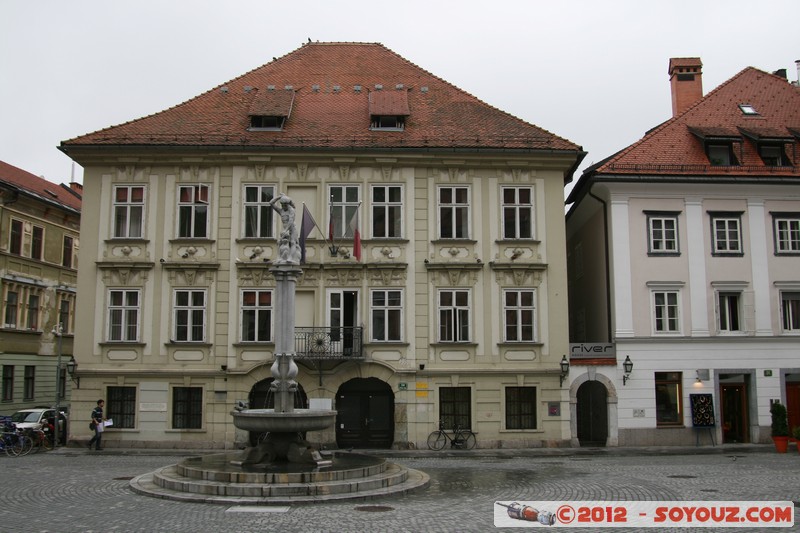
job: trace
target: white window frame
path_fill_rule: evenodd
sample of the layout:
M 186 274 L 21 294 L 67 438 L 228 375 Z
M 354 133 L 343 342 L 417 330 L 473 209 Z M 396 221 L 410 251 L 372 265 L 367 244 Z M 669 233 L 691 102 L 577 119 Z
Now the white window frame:
M 204 239 L 210 237 L 211 227 L 211 210 L 210 206 L 211 198 L 211 189 L 209 184 L 182 184 L 177 186 L 177 220 L 176 235 L 180 238 L 191 238 Z M 182 235 L 181 230 L 184 219 L 184 213 L 188 214 L 188 228 L 187 235 Z M 190 194 L 191 200 L 185 201 L 181 200 L 183 190 L 188 190 Z M 201 218 L 205 219 L 204 232 L 198 226 L 198 222 Z
M 657 288 L 659 289 L 651 289 L 651 301 L 652 327 L 653 335 L 681 335 L 681 291 L 677 289 Z M 669 325 L 669 321 L 674 321 L 675 327 L 670 329 Z M 664 297 L 664 303 L 659 303 L 659 296 Z M 674 309 L 674 317 L 670 316 L 669 310 Z
M 147 189 L 146 185 L 115 185 L 113 192 L 113 213 L 112 230 L 114 239 L 140 239 L 144 237 L 144 226 L 146 219 L 146 211 Z M 134 200 L 133 190 L 141 189 L 141 201 Z M 125 191 L 125 197 L 120 200 L 119 195 L 120 191 Z
M 440 343 L 463 343 L 471 341 L 472 329 L 471 323 L 472 291 L 468 289 L 439 289 L 436 294 L 437 322 L 438 329 L 437 338 Z M 450 303 L 443 303 L 443 298 L 448 294 Z M 461 300 L 462 295 L 466 295 L 466 301 Z
M 783 333 L 792 334 L 800 334 L 800 290 L 787 290 L 780 292 L 781 314 L 781 325 Z
M 78 266 L 78 253 L 79 241 L 76 236 L 65 234 L 63 237 L 62 260 L 62 266 L 66 268 L 77 270 Z
M 274 337 L 274 310 L 273 306 L 274 302 L 274 295 L 272 290 L 252 289 L 240 289 L 240 341 L 244 343 L 272 342 Z M 246 313 L 253 313 L 253 323 L 252 330 L 254 334 L 252 339 L 246 339 L 245 335 Z M 259 327 L 261 315 L 267 314 L 268 331 L 266 336 L 262 339 L 262 332 Z M 246 305 L 246 293 L 255 293 L 255 303 L 252 305 Z M 261 294 L 269 294 L 269 304 L 261 305 Z
M 503 320 L 503 338 L 504 342 L 513 343 L 524 343 L 537 342 L 538 336 L 536 305 L 537 294 L 535 289 L 526 288 L 524 289 L 504 289 L 502 292 Z M 530 294 L 530 305 L 523 305 L 522 300 L 523 294 Z M 512 294 L 516 295 L 515 302 L 509 304 L 508 296 Z M 514 329 L 516 338 L 510 338 L 509 331 L 510 327 Z M 528 324 L 523 318 L 526 312 L 530 314 L 530 320 Z M 530 338 L 524 338 L 526 328 L 530 330 Z M 514 324 L 509 323 L 513 315 Z
M 401 185 L 372 185 L 370 193 L 372 214 L 371 221 L 371 237 L 377 239 L 397 239 L 403 237 L 403 219 L 404 187 Z M 382 218 L 384 221 L 384 226 L 382 234 L 377 231 L 376 222 Z M 392 200 L 391 190 L 399 190 L 399 200 Z M 377 200 L 376 193 L 382 189 L 384 193 L 382 200 Z M 396 217 L 391 216 L 396 213 Z
M 275 211 L 269 202 L 275 195 L 277 187 L 273 184 L 244 184 L 242 192 L 242 203 L 243 207 L 242 220 L 242 236 L 245 238 L 257 238 L 266 239 L 275 237 L 275 222 L 274 215 Z M 252 232 L 248 225 L 249 219 L 248 212 L 253 212 L 256 226 Z M 256 200 L 248 200 L 248 189 L 255 189 L 257 196 Z M 262 234 L 262 225 L 266 223 L 267 227 Z
M 208 293 L 207 289 L 174 289 L 173 294 L 173 342 L 178 343 L 206 343 L 207 333 L 208 301 Z M 179 298 L 185 293 L 187 296 L 187 304 L 179 303 Z M 194 297 L 202 294 L 202 304 L 198 304 L 194 301 Z M 198 339 L 194 334 L 194 330 L 199 327 L 201 334 Z M 180 334 L 181 328 L 186 328 L 185 336 Z M 181 318 L 185 313 L 185 321 Z M 200 314 L 199 321 L 197 315 L 198 311 Z
M 731 334 L 744 332 L 743 315 L 743 295 L 741 291 L 721 290 L 716 292 L 717 318 L 717 327 L 720 334 Z M 733 328 L 731 324 L 734 319 L 737 323 L 737 327 Z M 735 313 L 735 317 L 731 316 Z
M 775 254 L 800 254 L 800 215 L 781 215 L 773 214 L 774 219 L 773 228 L 774 226 Z
M 648 242 L 648 253 L 656 255 L 666 254 L 671 255 L 675 255 L 680 253 L 679 237 L 679 218 L 678 214 L 666 213 L 647 213 Z M 667 227 L 669 222 L 673 224 L 672 228 Z
M 404 337 L 404 315 L 403 311 L 404 301 L 404 291 L 401 289 L 371 289 L 370 294 L 370 337 L 372 342 L 402 342 Z M 389 332 L 394 328 L 389 327 L 389 323 L 397 322 L 397 328 L 398 334 L 397 338 L 390 338 Z M 383 331 L 383 335 L 379 335 L 377 323 L 381 321 L 384 323 Z M 382 293 L 382 299 L 380 304 L 377 299 Z M 396 293 L 396 299 L 392 296 Z
M 740 217 L 727 215 L 712 215 L 711 219 L 712 231 L 713 253 L 718 254 L 742 254 L 742 239 L 741 222 Z
M 75 310 L 76 296 L 75 292 L 59 291 L 57 292 L 58 298 L 57 297 L 58 306 L 57 310 L 58 316 L 57 323 L 61 325 L 62 329 L 62 334 L 70 334 L 74 333 L 74 324 Z M 64 308 L 64 303 L 66 303 L 66 311 Z M 66 314 L 66 322 L 65 324 L 64 319 Z
M 349 223 L 361 204 L 361 185 L 353 185 L 339 184 L 337 185 L 329 185 L 328 190 L 329 200 L 329 230 L 331 239 L 344 239 L 353 237 L 353 231 Z M 351 195 L 354 191 L 356 195 L 355 198 Z
M 437 193 L 438 233 L 439 239 L 469 239 L 471 234 L 471 187 L 467 186 L 438 186 Z M 466 191 L 466 201 L 459 201 L 457 193 L 461 190 Z M 450 194 L 450 201 L 443 201 L 443 192 L 449 190 Z M 452 228 L 452 234 L 446 236 L 444 231 L 446 227 Z M 463 229 L 459 222 L 463 216 L 466 220 L 463 223 Z M 444 223 L 449 219 L 449 226 Z
M 107 302 L 108 308 L 107 321 L 107 333 L 106 338 L 108 342 L 138 342 L 140 337 L 140 325 L 142 306 L 142 293 L 141 289 L 133 289 L 111 288 L 108 291 Z M 121 297 L 120 303 L 115 303 L 114 295 L 118 293 Z M 118 323 L 119 334 L 115 334 L 115 324 Z M 118 322 L 113 316 L 118 312 L 119 316 Z M 135 303 L 128 298 L 135 295 Z
M 4 281 L 2 285 L 2 312 L 3 328 L 24 331 L 43 331 L 42 314 L 45 294 L 42 287 L 34 285 Z M 12 308 L 9 307 L 9 294 L 15 294 L 15 301 Z
M 530 186 L 503 186 L 501 190 L 501 239 L 508 240 L 535 239 L 534 200 L 534 188 Z M 521 202 L 520 197 L 521 191 L 527 191 L 529 198 L 529 202 Z M 508 228 L 508 218 L 505 214 L 509 214 L 513 221 L 514 228 Z M 508 202 L 506 196 L 506 192 L 513 192 L 513 201 Z M 526 210 L 528 214 L 528 223 L 524 224 L 522 215 Z
M 8 252 L 14 255 L 30 258 L 38 260 L 42 260 L 45 246 L 44 239 L 44 227 L 32 223 L 31 221 L 12 217 L 9 224 L 9 231 Z M 34 236 L 37 229 L 41 232 L 41 240 L 38 255 L 34 255 Z M 19 236 L 15 238 L 14 231 L 15 224 L 19 226 Z M 12 251 L 14 246 L 18 246 L 19 253 Z

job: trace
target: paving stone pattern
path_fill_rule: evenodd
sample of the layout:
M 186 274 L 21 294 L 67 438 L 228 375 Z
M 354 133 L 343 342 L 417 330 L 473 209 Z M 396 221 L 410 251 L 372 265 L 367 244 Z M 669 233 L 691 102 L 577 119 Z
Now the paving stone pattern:
M 181 455 L 144 454 L 119 450 L 100 452 L 66 449 L 19 458 L 0 457 L 0 532 L 59 532 L 245 532 L 268 531 L 293 532 L 473 532 L 497 531 L 492 520 L 495 500 L 601 500 L 605 501 L 670 500 L 793 500 L 800 520 L 800 454 L 777 454 L 769 449 L 737 455 L 735 448 L 710 454 L 672 453 L 642 455 L 617 451 L 613 454 L 539 454 L 526 450 L 484 450 L 475 454 L 425 452 L 391 457 L 392 461 L 427 472 L 431 477 L 430 488 L 412 495 L 353 502 L 278 506 L 244 506 L 184 503 L 133 494 L 128 479 L 178 461 Z M 729 533 L 744 529 L 704 528 L 702 532 L 725 531 Z M 767 529 L 763 531 L 800 531 L 799 525 L 789 528 Z M 638 530 L 605 528 L 597 531 L 633 532 Z

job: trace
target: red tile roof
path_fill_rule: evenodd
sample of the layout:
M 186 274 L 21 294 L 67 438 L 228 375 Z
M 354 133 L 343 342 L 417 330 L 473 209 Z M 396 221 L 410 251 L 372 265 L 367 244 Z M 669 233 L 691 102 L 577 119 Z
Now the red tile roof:
M 684 112 L 651 130 L 640 140 L 586 171 L 584 175 L 606 174 L 734 176 L 781 175 L 800 177 L 800 148 L 797 137 L 792 135 L 792 130 L 800 128 L 800 88 L 788 83 L 786 79 L 754 68 L 748 67 L 712 91 Z M 743 134 L 748 131 L 761 133 L 768 137 L 793 138 L 793 143 L 786 145 L 785 152 L 793 165 L 781 167 L 766 166 L 759 156 L 756 145 Z M 730 137 L 734 136 L 742 139 L 734 144 L 734 152 L 739 162 L 738 166 L 711 166 L 698 135 Z M 754 107 L 759 115 L 745 115 L 738 106 L 747 103 Z
M 380 44 L 372 43 L 309 43 L 286 55 L 181 104 L 152 115 L 62 142 L 61 149 L 67 152 L 80 146 L 152 146 L 157 145 L 234 148 L 253 147 L 333 149 L 408 149 L 423 148 L 556 150 L 577 151 L 582 149 L 573 143 L 497 109 L 417 66 Z M 280 92 L 290 85 L 295 94 L 291 117 L 287 120 L 283 131 L 248 131 L 248 114 L 255 101 L 271 85 Z M 404 131 L 370 131 L 369 93 L 376 90 L 376 85 L 382 85 L 382 92 L 406 91 L 409 112 Z
M 31 196 L 39 198 L 48 203 L 53 203 L 79 211 L 81 207 L 81 200 L 65 186 L 53 183 L 24 170 L 4 162 L 0 160 L 0 188 L 9 188 L 17 190 Z

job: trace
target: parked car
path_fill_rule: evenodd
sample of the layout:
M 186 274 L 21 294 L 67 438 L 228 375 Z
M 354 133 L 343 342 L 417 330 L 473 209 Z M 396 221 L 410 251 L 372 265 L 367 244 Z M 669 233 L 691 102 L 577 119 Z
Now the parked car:
M 15 424 L 18 429 L 30 429 L 40 427 L 42 419 L 47 418 L 52 425 L 54 418 L 54 409 L 48 408 L 31 408 L 18 411 L 11 416 L 11 423 Z M 62 444 L 66 443 L 67 427 L 67 418 L 64 412 L 60 410 L 59 423 L 59 442 Z

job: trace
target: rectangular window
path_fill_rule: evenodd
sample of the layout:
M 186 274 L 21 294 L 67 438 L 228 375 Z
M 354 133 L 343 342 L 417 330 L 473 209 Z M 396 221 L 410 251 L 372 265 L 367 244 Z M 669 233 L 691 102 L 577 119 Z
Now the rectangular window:
M 442 387 L 439 389 L 440 401 L 439 405 L 440 415 L 440 419 L 445 429 L 449 431 L 456 427 L 463 429 L 471 429 L 471 389 L 468 387 Z
M 61 327 L 62 334 L 70 334 L 74 332 L 75 294 L 69 293 L 59 293 L 59 300 L 58 323 Z
M 173 387 L 172 424 L 173 429 L 202 429 L 202 421 L 203 391 L 202 387 Z
M 175 333 L 174 340 L 177 342 L 203 342 L 205 338 L 206 294 L 206 290 L 176 290 L 174 310 Z
M 656 420 L 658 426 L 671 426 L 682 425 L 683 421 L 682 408 L 682 372 L 655 372 Z
M 13 401 L 14 377 L 14 365 L 3 365 L 2 372 L 2 401 Z
M 22 255 L 23 233 L 23 221 L 12 219 L 11 222 L 9 244 L 9 253 L 16 255 Z
M 106 417 L 114 421 L 113 428 L 127 429 L 131 429 L 135 428 L 136 422 L 136 387 L 130 386 L 111 386 L 107 387 Z
M 243 290 L 241 293 L 242 300 L 241 317 L 241 342 L 267 342 L 272 340 L 271 332 L 272 326 L 272 291 L 268 290 Z
M 275 187 L 271 185 L 248 185 L 244 187 L 244 236 L 250 238 L 274 238 L 273 221 L 273 216 L 274 210 L 270 203 L 275 194 Z
M 440 290 L 438 294 L 439 328 L 439 342 L 468 342 L 470 339 L 470 294 L 469 290 Z
M 438 191 L 438 199 L 440 238 L 445 239 L 468 239 L 470 235 L 469 232 L 469 220 L 470 198 L 468 187 L 440 187 Z
M 75 255 L 76 249 L 75 240 L 73 236 L 65 235 L 63 239 L 63 247 L 62 266 L 69 268 L 76 268 Z
M 183 238 L 206 238 L 210 235 L 208 234 L 209 220 L 209 186 L 201 184 L 199 185 L 185 185 L 179 186 L 178 209 L 178 237 Z
M 329 231 L 331 240 L 341 238 L 353 238 L 353 231 L 349 224 L 360 205 L 360 186 L 329 186 L 330 208 L 330 222 Z
M 718 292 L 719 332 L 737 332 L 742 331 L 740 317 L 740 304 L 741 294 L 736 292 Z
M 38 294 L 28 294 L 27 320 L 26 327 L 28 330 L 37 331 L 39 330 L 39 324 L 40 308 L 39 304 L 40 300 Z
M 31 259 L 43 260 L 44 233 L 44 228 L 37 226 L 33 226 L 32 230 Z
M 790 165 L 790 162 L 785 153 L 782 145 L 769 145 L 759 144 L 759 154 L 765 166 L 779 166 Z
M 402 204 L 403 200 L 402 196 L 403 188 L 400 186 L 372 186 L 372 238 L 398 238 L 402 237 Z
M 741 239 L 740 218 L 736 217 L 712 217 L 712 231 L 713 251 L 717 254 L 726 254 L 734 253 L 739 254 L 742 252 Z
M 709 161 L 712 166 L 734 166 L 739 164 L 733 152 L 733 148 L 731 144 L 711 144 L 707 146 L 707 154 Z
M 781 292 L 782 316 L 782 328 L 784 332 L 793 333 L 800 333 L 800 292 Z
M 28 400 L 33 400 L 35 397 L 35 373 L 36 367 L 32 365 L 26 365 L 24 368 L 24 384 L 23 399 Z
M 14 290 L 10 290 L 10 288 L 6 287 L 6 293 L 4 301 L 5 308 L 4 311 L 4 327 L 9 328 L 16 329 L 18 322 L 19 294 Z
M 528 430 L 537 429 L 536 402 L 536 387 L 506 387 L 505 392 L 506 430 Z
M 381 342 L 400 341 L 402 338 L 402 310 L 403 306 L 402 297 L 402 291 L 398 290 L 373 290 L 371 293 L 371 313 L 372 321 L 371 325 L 372 337 L 372 341 Z
M 115 186 L 114 191 L 114 238 L 143 238 L 143 229 L 145 201 L 145 186 Z
M 533 238 L 533 189 L 530 187 L 504 187 L 502 190 L 502 222 L 503 226 L 502 230 L 504 239 L 529 239 Z
M 678 243 L 678 219 L 677 215 L 648 214 L 648 221 L 649 252 L 655 254 L 674 254 L 679 252 Z
M 503 294 L 504 308 L 504 316 L 505 322 L 504 326 L 506 342 L 533 342 L 536 340 L 535 319 L 535 291 L 531 289 L 529 290 L 505 290 Z
M 140 290 L 109 290 L 109 309 L 108 341 L 115 342 L 134 342 L 138 341 L 140 306 Z
M 800 216 L 774 216 L 774 226 L 776 254 L 786 253 L 800 253 Z
M 679 323 L 678 291 L 653 291 L 654 317 L 654 333 L 680 333 Z

